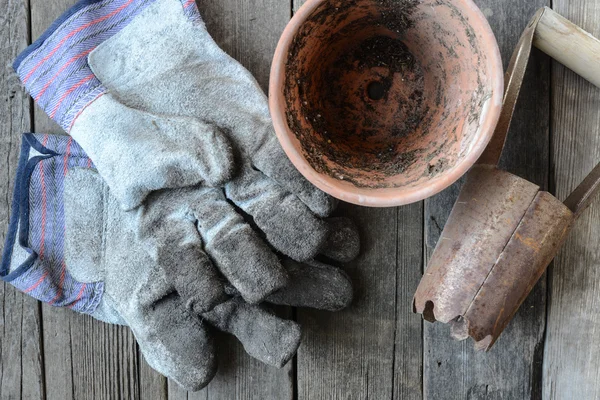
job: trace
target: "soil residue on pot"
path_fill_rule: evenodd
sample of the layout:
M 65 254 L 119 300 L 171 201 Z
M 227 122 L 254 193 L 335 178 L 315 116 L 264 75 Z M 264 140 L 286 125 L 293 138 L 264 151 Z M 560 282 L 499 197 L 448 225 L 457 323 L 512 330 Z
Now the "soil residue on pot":
M 449 83 L 463 72 L 457 63 L 459 40 L 439 25 L 432 24 L 430 36 L 442 45 L 435 47 L 435 53 L 424 62 L 423 52 L 429 49 L 417 49 L 418 56 L 406 40 L 406 33 L 427 15 L 417 12 L 422 0 L 333 0 L 323 2 L 304 23 L 297 33 L 289 49 L 284 92 L 288 125 L 301 143 L 303 155 L 315 170 L 361 187 L 380 188 L 394 186 L 390 179 L 411 170 L 412 181 L 435 176 L 452 167 L 459 153 L 456 125 L 460 125 L 464 109 L 458 111 L 446 109 L 448 102 L 456 100 L 449 97 L 447 90 Z M 449 126 L 447 132 L 438 137 L 427 136 L 437 126 Z M 444 59 L 455 59 L 453 68 L 444 69 Z M 472 99 L 480 105 L 481 99 Z
M 329 149 L 325 151 L 327 156 L 336 160 L 343 160 L 346 166 L 365 171 L 374 171 L 386 175 L 395 175 L 404 171 L 415 159 L 414 152 L 397 152 L 402 139 L 415 130 L 427 115 L 427 108 L 423 101 L 424 89 L 424 79 L 422 70 L 406 46 L 399 40 L 383 35 L 378 35 L 365 40 L 336 59 L 323 72 L 321 80 L 321 99 L 317 108 L 313 102 L 301 105 L 302 112 L 327 141 Z M 348 157 L 350 151 L 360 147 L 361 153 Z

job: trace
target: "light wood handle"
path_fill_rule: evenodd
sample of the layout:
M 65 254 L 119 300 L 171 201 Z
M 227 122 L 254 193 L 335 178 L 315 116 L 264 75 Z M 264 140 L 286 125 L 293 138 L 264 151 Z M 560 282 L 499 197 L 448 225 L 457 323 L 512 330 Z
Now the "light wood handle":
M 600 41 L 596 38 L 573 23 L 547 7 L 538 10 L 524 31 L 511 59 L 505 80 L 505 94 L 502 112 L 494 135 L 485 151 L 477 162 L 479 164 L 497 165 L 504 147 L 507 134 L 509 129 L 529 58 L 532 45 L 536 47 L 600 88 Z
M 592 35 L 557 13 L 551 9 L 546 7 L 544 12 L 538 24 L 534 37 L 533 45 L 600 88 L 600 41 Z
M 546 7 L 538 23 L 533 40 L 533 45 L 600 88 L 600 40 L 552 10 Z M 578 218 L 592 201 L 594 197 L 600 193 L 600 165 L 599 163 L 579 187 L 569 196 L 565 203 L 574 213 Z

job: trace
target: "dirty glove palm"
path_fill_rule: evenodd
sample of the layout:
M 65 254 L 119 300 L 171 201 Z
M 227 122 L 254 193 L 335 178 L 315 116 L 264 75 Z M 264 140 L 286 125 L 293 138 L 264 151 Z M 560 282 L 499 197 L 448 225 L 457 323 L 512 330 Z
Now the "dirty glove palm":
M 268 364 L 282 366 L 293 356 L 300 342 L 300 329 L 296 323 L 279 319 L 257 306 L 251 306 L 240 298 L 234 285 L 227 284 L 228 297 L 211 311 L 201 313 L 186 305 L 188 301 L 170 276 L 154 262 L 137 238 L 133 229 L 126 222 L 133 214 L 121 210 L 83 151 L 73 140 L 67 137 L 44 135 L 25 135 L 17 176 L 13 212 L 2 262 L 1 277 L 29 295 L 56 306 L 65 306 L 107 322 L 130 325 L 147 360 L 155 369 L 190 389 L 199 389 L 210 381 L 216 370 L 215 350 L 210 325 L 235 335 L 242 343 L 249 354 Z M 267 300 L 280 304 L 335 310 L 345 307 L 352 298 L 351 285 L 346 275 L 336 268 L 312 261 L 304 265 L 287 260 L 285 264 L 291 278 L 289 285 L 270 296 Z M 181 275 L 185 277 L 197 265 L 181 265 Z M 341 249 L 346 246 L 333 242 L 332 246 Z

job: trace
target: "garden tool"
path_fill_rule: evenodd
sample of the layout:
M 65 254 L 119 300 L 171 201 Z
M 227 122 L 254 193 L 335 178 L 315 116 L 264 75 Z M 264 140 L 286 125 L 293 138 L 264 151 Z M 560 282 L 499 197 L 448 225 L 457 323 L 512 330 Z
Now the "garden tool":
M 547 7 L 538 11 L 527 27 L 514 53 L 507 73 L 504 106 L 494 137 L 475 167 L 470 171 L 414 297 L 414 311 L 422 314 L 427 321 L 450 323 L 453 338 L 462 340 L 473 337 L 477 349 L 490 349 L 560 249 L 577 219 L 590 203 L 600 187 L 600 164 L 563 203 L 531 182 L 497 168 L 530 55 L 532 44 L 600 87 L 599 59 L 600 41 Z
M 277 141 L 269 114 L 266 96 L 250 73 L 218 47 L 208 33 L 193 0 L 82 0 L 64 15 L 14 62 L 16 71 L 35 101 L 83 147 L 125 211 L 141 207 L 135 224 L 152 257 L 176 277 L 179 258 L 182 264 L 196 260 L 205 271 L 207 255 L 212 257 L 223 274 L 242 260 L 247 262 L 248 271 L 261 270 L 262 285 L 253 287 L 249 279 L 247 290 L 239 290 L 246 300 L 255 303 L 286 284 L 287 276 L 275 256 L 266 250 L 267 245 L 298 261 L 310 260 L 320 253 L 327 253 L 332 230 L 322 218 L 333 212 L 336 202 L 313 186 L 293 167 Z M 200 210 L 215 210 L 211 223 L 223 246 L 218 252 L 228 255 L 228 259 L 198 248 L 196 240 L 185 235 L 193 234 L 193 215 L 203 214 Z M 198 307 L 208 310 L 222 300 L 222 291 L 215 289 L 212 297 L 205 297 Z M 207 285 L 216 288 L 215 272 L 208 270 L 196 280 L 198 286 Z M 266 238 L 266 244 L 243 222 L 242 212 L 247 213 Z M 226 181 L 223 194 L 202 191 L 201 186 L 218 185 Z M 244 258 L 231 250 L 243 248 Z
M 65 306 L 110 323 L 127 325 L 131 328 L 146 359 L 153 368 L 191 390 L 199 390 L 213 378 L 217 366 L 211 326 L 235 335 L 250 355 L 270 365 L 281 367 L 291 359 L 300 344 L 301 332 L 297 323 L 280 319 L 258 306 L 250 305 L 243 301 L 235 287 L 225 282 L 228 298 L 209 312 L 199 313 L 187 306 L 172 278 L 157 265 L 143 247 L 131 225 L 122 224 L 128 218 L 95 170 L 91 161 L 78 145 L 70 137 L 26 134 L 24 138 L 18 171 L 11 223 L 2 263 L 2 277 L 21 291 L 55 306 Z M 272 303 L 334 311 L 346 307 L 352 299 L 352 286 L 346 274 L 339 269 L 316 261 L 301 264 L 288 259 L 283 262 L 291 278 L 289 284 L 267 298 Z M 181 274 L 186 277 L 186 269 L 182 267 Z

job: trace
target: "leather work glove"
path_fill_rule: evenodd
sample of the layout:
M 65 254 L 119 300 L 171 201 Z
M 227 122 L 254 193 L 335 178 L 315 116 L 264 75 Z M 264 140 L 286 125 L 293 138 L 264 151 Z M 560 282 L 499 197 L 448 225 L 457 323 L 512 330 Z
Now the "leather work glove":
M 18 169 L 12 215 L 0 272 L 3 278 L 25 293 L 56 306 L 65 306 L 107 322 L 130 326 L 147 361 L 153 368 L 190 390 L 198 390 L 208 384 L 216 372 L 217 365 L 212 327 L 235 335 L 250 355 L 267 364 L 281 367 L 293 357 L 300 343 L 301 331 L 297 323 L 278 318 L 258 306 L 247 304 L 239 295 L 235 286 L 226 283 L 227 298 L 209 312 L 196 312 L 162 268 L 157 265 L 138 239 L 132 226 L 125 223 L 131 213 L 122 210 L 82 149 L 70 137 L 25 134 Z M 335 311 L 346 307 L 352 299 L 352 286 L 346 274 L 337 268 L 314 261 L 302 264 L 287 259 L 284 264 L 291 279 L 286 287 L 272 294 L 267 300 L 271 303 Z M 180 274 L 185 278 L 196 265 L 180 265 Z M 340 248 L 343 244 L 331 243 Z
M 312 185 L 294 168 L 277 141 L 271 121 L 266 97 L 251 74 L 219 48 L 207 32 L 193 0 L 82 0 L 62 17 L 16 60 L 15 68 L 20 78 L 37 103 L 73 137 L 93 160 L 98 171 L 125 211 L 144 205 L 136 220 L 137 230 L 154 260 L 174 276 L 180 265 L 196 260 L 198 272 L 208 265 L 197 241 L 187 240 L 196 222 L 209 228 L 222 243 L 226 260 L 210 242 L 205 250 L 232 283 L 236 278 L 228 274 L 241 259 L 234 251 L 242 248 L 248 271 L 269 271 L 269 278 L 254 286 L 249 272 L 243 279 L 248 288 L 237 287 L 245 300 L 255 303 L 263 300 L 272 292 L 286 285 L 287 275 L 274 255 L 266 250 L 267 245 L 299 262 L 310 260 L 320 254 L 343 260 L 348 256 L 328 253 L 333 235 L 342 235 L 338 228 L 321 219 L 333 212 L 335 201 Z M 186 284 L 193 293 L 196 286 L 217 286 L 213 273 L 205 272 L 202 278 L 190 279 Z M 215 289 L 213 295 L 203 297 L 198 310 L 208 310 L 223 300 L 222 292 Z M 249 214 L 268 244 L 243 223 L 239 210 Z M 221 193 L 205 191 L 200 186 L 215 185 L 226 180 Z M 209 217 L 203 210 L 215 210 Z

